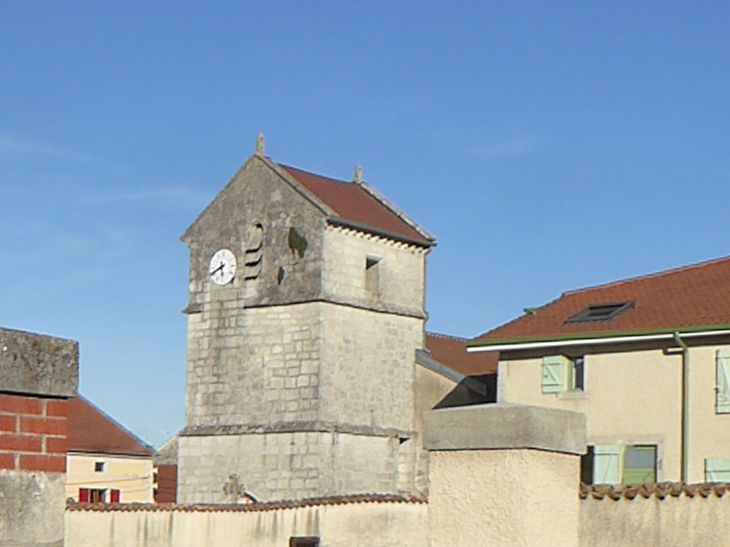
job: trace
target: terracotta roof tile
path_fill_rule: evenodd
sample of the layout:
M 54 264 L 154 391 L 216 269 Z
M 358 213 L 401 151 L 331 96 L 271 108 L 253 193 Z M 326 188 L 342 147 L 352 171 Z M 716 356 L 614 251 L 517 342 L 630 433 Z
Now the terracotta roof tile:
M 387 232 L 407 237 L 428 246 L 432 245 L 433 241 L 427 238 L 387 206 L 360 185 L 355 183 L 342 181 L 315 174 L 282 164 L 277 164 L 298 182 L 334 211 L 341 218 L 375 228 Z
M 259 512 L 307 507 L 369 503 L 405 503 L 416 504 L 427 503 L 424 497 L 378 494 L 325 497 L 271 502 L 263 502 L 240 504 L 176 504 L 172 503 L 152 504 L 131 503 L 125 504 L 82 503 L 72 502 L 67 503 L 66 508 L 70 511 L 90 511 L 113 512 L 124 511 L 131 512 L 146 511 L 150 512 L 159 511 L 196 512 Z
M 724 483 L 704 483 L 688 485 L 679 483 L 668 483 L 620 485 L 580 485 L 579 496 L 582 500 L 592 499 L 597 500 L 610 499 L 617 501 L 623 498 L 632 500 L 639 496 L 645 499 L 655 497 L 661 501 L 669 497 L 677 498 L 683 495 L 692 498 L 698 495 L 705 499 L 711 495 L 722 497 L 730 491 L 730 484 Z
M 529 313 L 479 336 L 474 340 L 510 340 L 522 338 L 559 336 L 568 334 L 593 333 L 705 326 L 730 323 L 730 256 L 706 262 L 602 285 L 565 292 L 557 299 L 535 309 L 533 314 Z M 565 323 L 568 318 L 590 305 L 633 301 L 633 307 L 606 321 L 579 322 Z
M 154 453 L 153 449 L 106 414 L 82 396 L 68 399 L 68 451 L 150 456 Z
M 441 334 L 426 332 L 426 347 L 429 351 L 433 359 L 464 375 L 483 375 L 497 372 L 497 366 L 500 352 L 489 352 L 467 353 L 465 343 L 467 339 Z

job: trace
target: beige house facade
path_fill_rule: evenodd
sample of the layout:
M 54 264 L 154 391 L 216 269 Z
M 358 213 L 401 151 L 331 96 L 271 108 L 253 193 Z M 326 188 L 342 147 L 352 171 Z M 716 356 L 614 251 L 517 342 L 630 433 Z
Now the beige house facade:
M 498 401 L 566 409 L 584 413 L 588 419 L 588 453 L 583 457 L 582 480 L 588 484 L 649 483 L 667 481 L 690 483 L 730 481 L 730 330 L 730 308 L 722 290 L 730 280 L 730 262 L 727 258 L 568 293 L 540 308 L 526 310 L 525 315 L 468 343 L 472 352 L 499 351 Z
M 68 400 L 68 446 L 66 460 L 66 497 L 75 501 L 95 503 L 150 503 L 154 501 L 155 485 L 155 469 L 153 461 L 153 449 L 81 395 Z
M 104 453 L 93 454 L 76 452 L 68 452 L 67 457 L 67 480 L 66 487 L 67 497 L 79 501 L 115 503 L 152 503 L 154 494 L 154 468 L 151 458 L 147 456 L 119 455 Z

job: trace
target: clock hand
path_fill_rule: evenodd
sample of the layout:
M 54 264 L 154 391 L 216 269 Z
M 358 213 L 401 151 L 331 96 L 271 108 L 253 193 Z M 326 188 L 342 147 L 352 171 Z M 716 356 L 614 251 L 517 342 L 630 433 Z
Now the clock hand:
M 221 262 L 219 267 L 214 270 L 213 269 L 210 273 L 211 276 L 216 274 L 219 271 L 223 270 L 225 266 L 224 262 Z

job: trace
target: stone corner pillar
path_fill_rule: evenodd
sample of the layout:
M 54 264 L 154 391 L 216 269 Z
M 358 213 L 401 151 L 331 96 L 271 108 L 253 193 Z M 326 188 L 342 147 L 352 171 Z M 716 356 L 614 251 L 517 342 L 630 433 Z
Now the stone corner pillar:
M 510 404 L 488 404 L 428 411 L 424 416 L 424 446 L 430 453 L 429 476 L 429 526 L 432 547 L 458 545 L 462 547 L 492 545 L 535 547 L 578 547 L 580 459 L 586 448 L 586 416 L 580 413 L 560 409 Z
M 65 524 L 67 421 L 67 400 L 77 395 L 79 362 L 79 347 L 76 341 L 8 329 L 0 328 L 0 467 L 0 545 L 4 547 L 60 547 L 64 544 Z

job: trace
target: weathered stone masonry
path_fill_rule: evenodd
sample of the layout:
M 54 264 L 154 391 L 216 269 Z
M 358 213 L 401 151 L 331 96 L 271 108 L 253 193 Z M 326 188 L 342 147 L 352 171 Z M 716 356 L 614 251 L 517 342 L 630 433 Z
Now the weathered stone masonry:
M 180 436 L 179 502 L 224 502 L 223 487 L 232 475 L 237 475 L 247 490 L 262 500 L 363 493 L 415 492 L 417 457 L 414 426 L 414 351 L 423 346 L 423 290 L 425 259 L 430 244 L 418 244 L 327 222 L 332 213 L 284 170 L 262 155 L 253 155 L 182 236 L 190 248 L 190 293 L 188 307 L 188 350 L 186 427 Z M 232 282 L 221 286 L 210 282 L 209 262 L 216 250 L 231 249 L 244 273 L 237 273 Z

